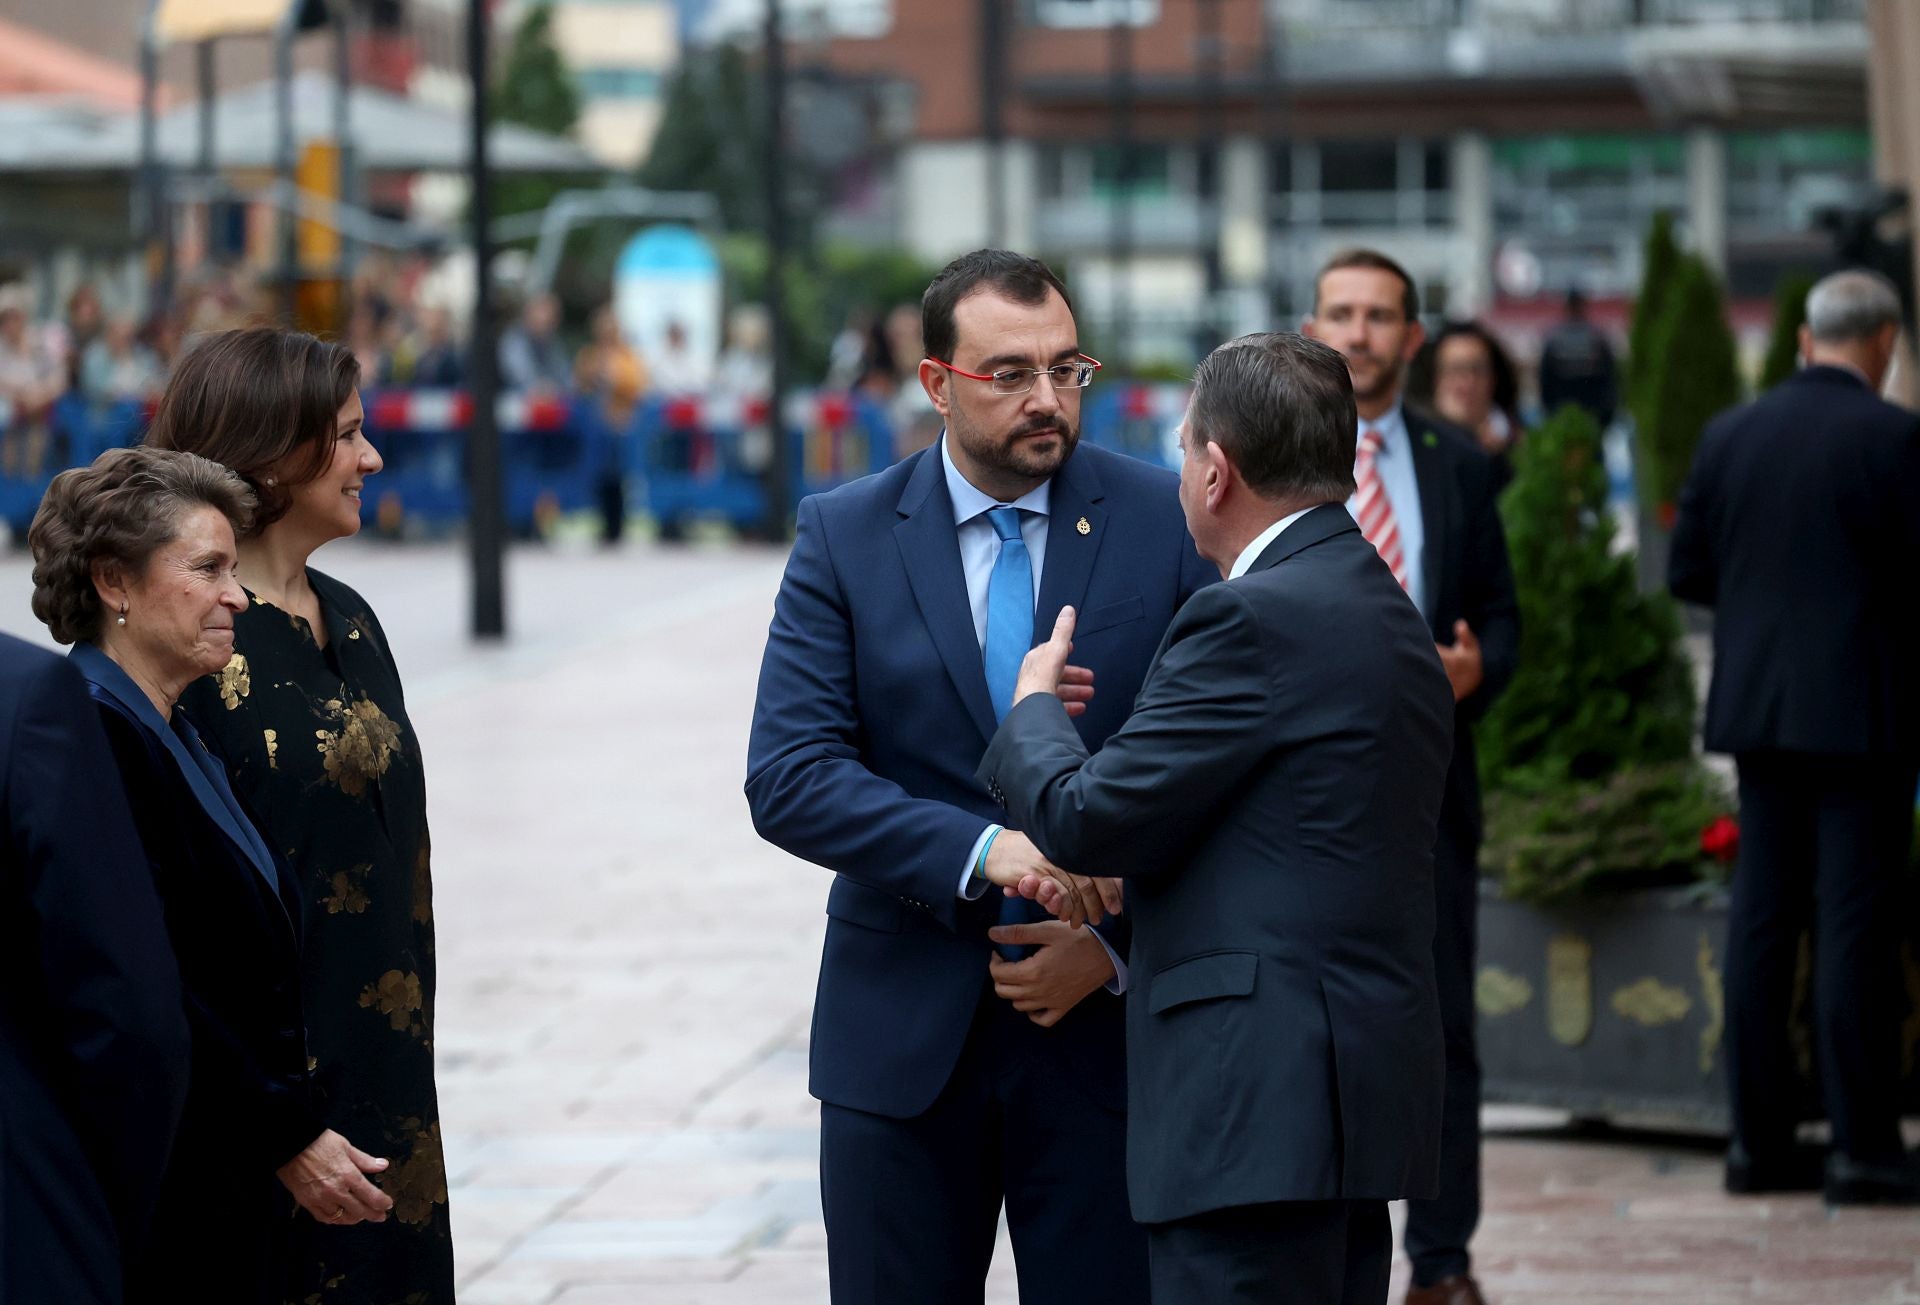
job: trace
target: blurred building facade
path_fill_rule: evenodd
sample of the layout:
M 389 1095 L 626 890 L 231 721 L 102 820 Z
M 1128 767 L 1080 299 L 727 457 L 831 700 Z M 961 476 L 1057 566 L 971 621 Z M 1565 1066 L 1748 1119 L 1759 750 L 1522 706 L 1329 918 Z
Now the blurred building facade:
M 577 137 L 606 166 L 626 171 L 638 165 L 649 150 L 664 107 L 665 82 L 680 58 L 680 18 L 672 0 L 550 0 L 554 43 L 574 76 L 582 110 Z
M 830 30 L 794 41 L 795 64 L 872 86 L 873 154 L 885 162 L 842 190 L 835 219 L 844 234 L 897 241 L 936 261 L 992 239 L 1038 252 L 1067 266 L 1087 314 L 1125 317 L 1135 355 L 1183 360 L 1195 338 L 1295 320 L 1310 305 L 1312 272 L 1334 248 L 1364 242 L 1392 250 L 1412 268 L 1433 311 L 1493 313 L 1524 334 L 1549 323 L 1565 290 L 1583 289 L 1608 316 L 1638 283 L 1641 237 L 1656 210 L 1676 212 L 1684 237 L 1726 275 L 1736 301 L 1764 298 L 1782 269 L 1818 266 L 1831 248 L 1826 215 L 1867 202 L 1875 190 L 1867 118 L 1865 0 L 997 0 L 964 5 L 893 4 L 883 33 L 860 37 Z

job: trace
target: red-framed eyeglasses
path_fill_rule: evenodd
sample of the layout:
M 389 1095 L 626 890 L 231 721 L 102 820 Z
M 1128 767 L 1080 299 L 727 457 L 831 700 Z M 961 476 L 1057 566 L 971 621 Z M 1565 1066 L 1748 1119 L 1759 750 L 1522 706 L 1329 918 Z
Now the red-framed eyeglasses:
M 1090 385 L 1095 372 L 1104 365 L 1085 354 L 1079 354 L 1076 361 L 1059 363 L 1047 368 L 1009 368 L 986 374 L 971 373 L 939 358 L 927 359 L 959 376 L 990 382 L 994 394 L 1013 395 L 1028 393 L 1037 382 L 1037 378 L 1044 373 L 1055 390 L 1081 389 Z

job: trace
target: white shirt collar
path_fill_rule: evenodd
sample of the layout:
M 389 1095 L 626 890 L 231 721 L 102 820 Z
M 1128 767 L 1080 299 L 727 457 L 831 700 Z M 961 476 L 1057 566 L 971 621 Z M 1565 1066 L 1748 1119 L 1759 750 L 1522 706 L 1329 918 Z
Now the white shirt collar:
M 1252 565 L 1278 536 L 1318 504 L 1296 511 L 1274 522 L 1252 540 L 1236 559 L 1228 575 L 1227 579 L 1236 579 L 1246 574 Z
M 1369 420 L 1362 418 L 1358 420 L 1357 433 L 1362 434 L 1369 429 L 1377 430 L 1382 438 L 1382 453 L 1389 456 L 1407 441 L 1408 437 L 1402 401 L 1396 400 L 1392 407 L 1375 419 Z
M 975 486 L 958 470 L 949 453 L 946 433 L 942 432 L 940 452 L 947 487 L 952 504 L 956 526 L 964 524 L 992 509 L 1003 504 Z M 1048 480 L 1013 502 L 1010 506 L 1045 517 L 1049 514 L 1051 481 Z

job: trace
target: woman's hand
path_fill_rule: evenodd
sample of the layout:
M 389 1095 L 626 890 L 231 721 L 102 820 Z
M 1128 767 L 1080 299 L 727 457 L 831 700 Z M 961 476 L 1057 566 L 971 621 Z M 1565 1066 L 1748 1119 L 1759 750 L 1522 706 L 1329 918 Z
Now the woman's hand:
M 298 1202 L 316 1221 L 341 1227 L 365 1221 L 383 1222 L 394 1202 L 364 1176 L 386 1171 L 389 1161 L 362 1153 L 336 1132 L 328 1129 L 296 1156 L 276 1171 L 280 1180 Z

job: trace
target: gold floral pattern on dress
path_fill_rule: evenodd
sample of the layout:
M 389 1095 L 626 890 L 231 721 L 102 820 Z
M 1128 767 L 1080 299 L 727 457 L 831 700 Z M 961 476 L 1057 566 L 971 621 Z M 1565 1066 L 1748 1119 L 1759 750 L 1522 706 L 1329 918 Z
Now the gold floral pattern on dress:
M 229 711 L 236 710 L 251 691 L 250 671 L 246 657 L 236 651 L 219 674 L 218 680 L 221 699 Z
M 416 857 L 413 872 L 411 917 L 417 924 L 430 925 L 433 920 L 432 911 L 430 865 L 430 848 L 423 844 Z
M 262 731 L 267 755 L 269 769 L 277 769 L 278 731 L 271 728 L 267 728 Z
M 329 881 L 331 893 L 318 899 L 329 914 L 362 914 L 367 910 L 370 900 L 365 890 L 372 867 L 370 863 L 364 863 L 333 874 Z
M 409 1118 L 402 1121 L 402 1128 L 411 1134 L 411 1153 L 392 1167 L 380 1180 L 381 1189 L 394 1201 L 393 1214 L 400 1223 L 417 1226 L 429 1223 L 433 1217 L 433 1206 L 447 1204 L 448 1194 L 439 1123 L 435 1121 L 423 1128 L 421 1119 Z
M 394 969 L 383 974 L 377 982 L 363 987 L 357 1003 L 364 1009 L 375 1009 L 387 1016 L 393 1031 L 407 1033 L 415 1037 L 425 1037 L 426 1027 L 422 1013 L 423 991 L 418 974 Z
M 358 796 L 385 774 L 402 741 L 400 728 L 369 697 L 349 704 L 337 698 L 326 701 L 325 709 L 340 725 L 334 730 L 316 730 L 317 748 L 323 754 L 326 777 L 349 796 Z

